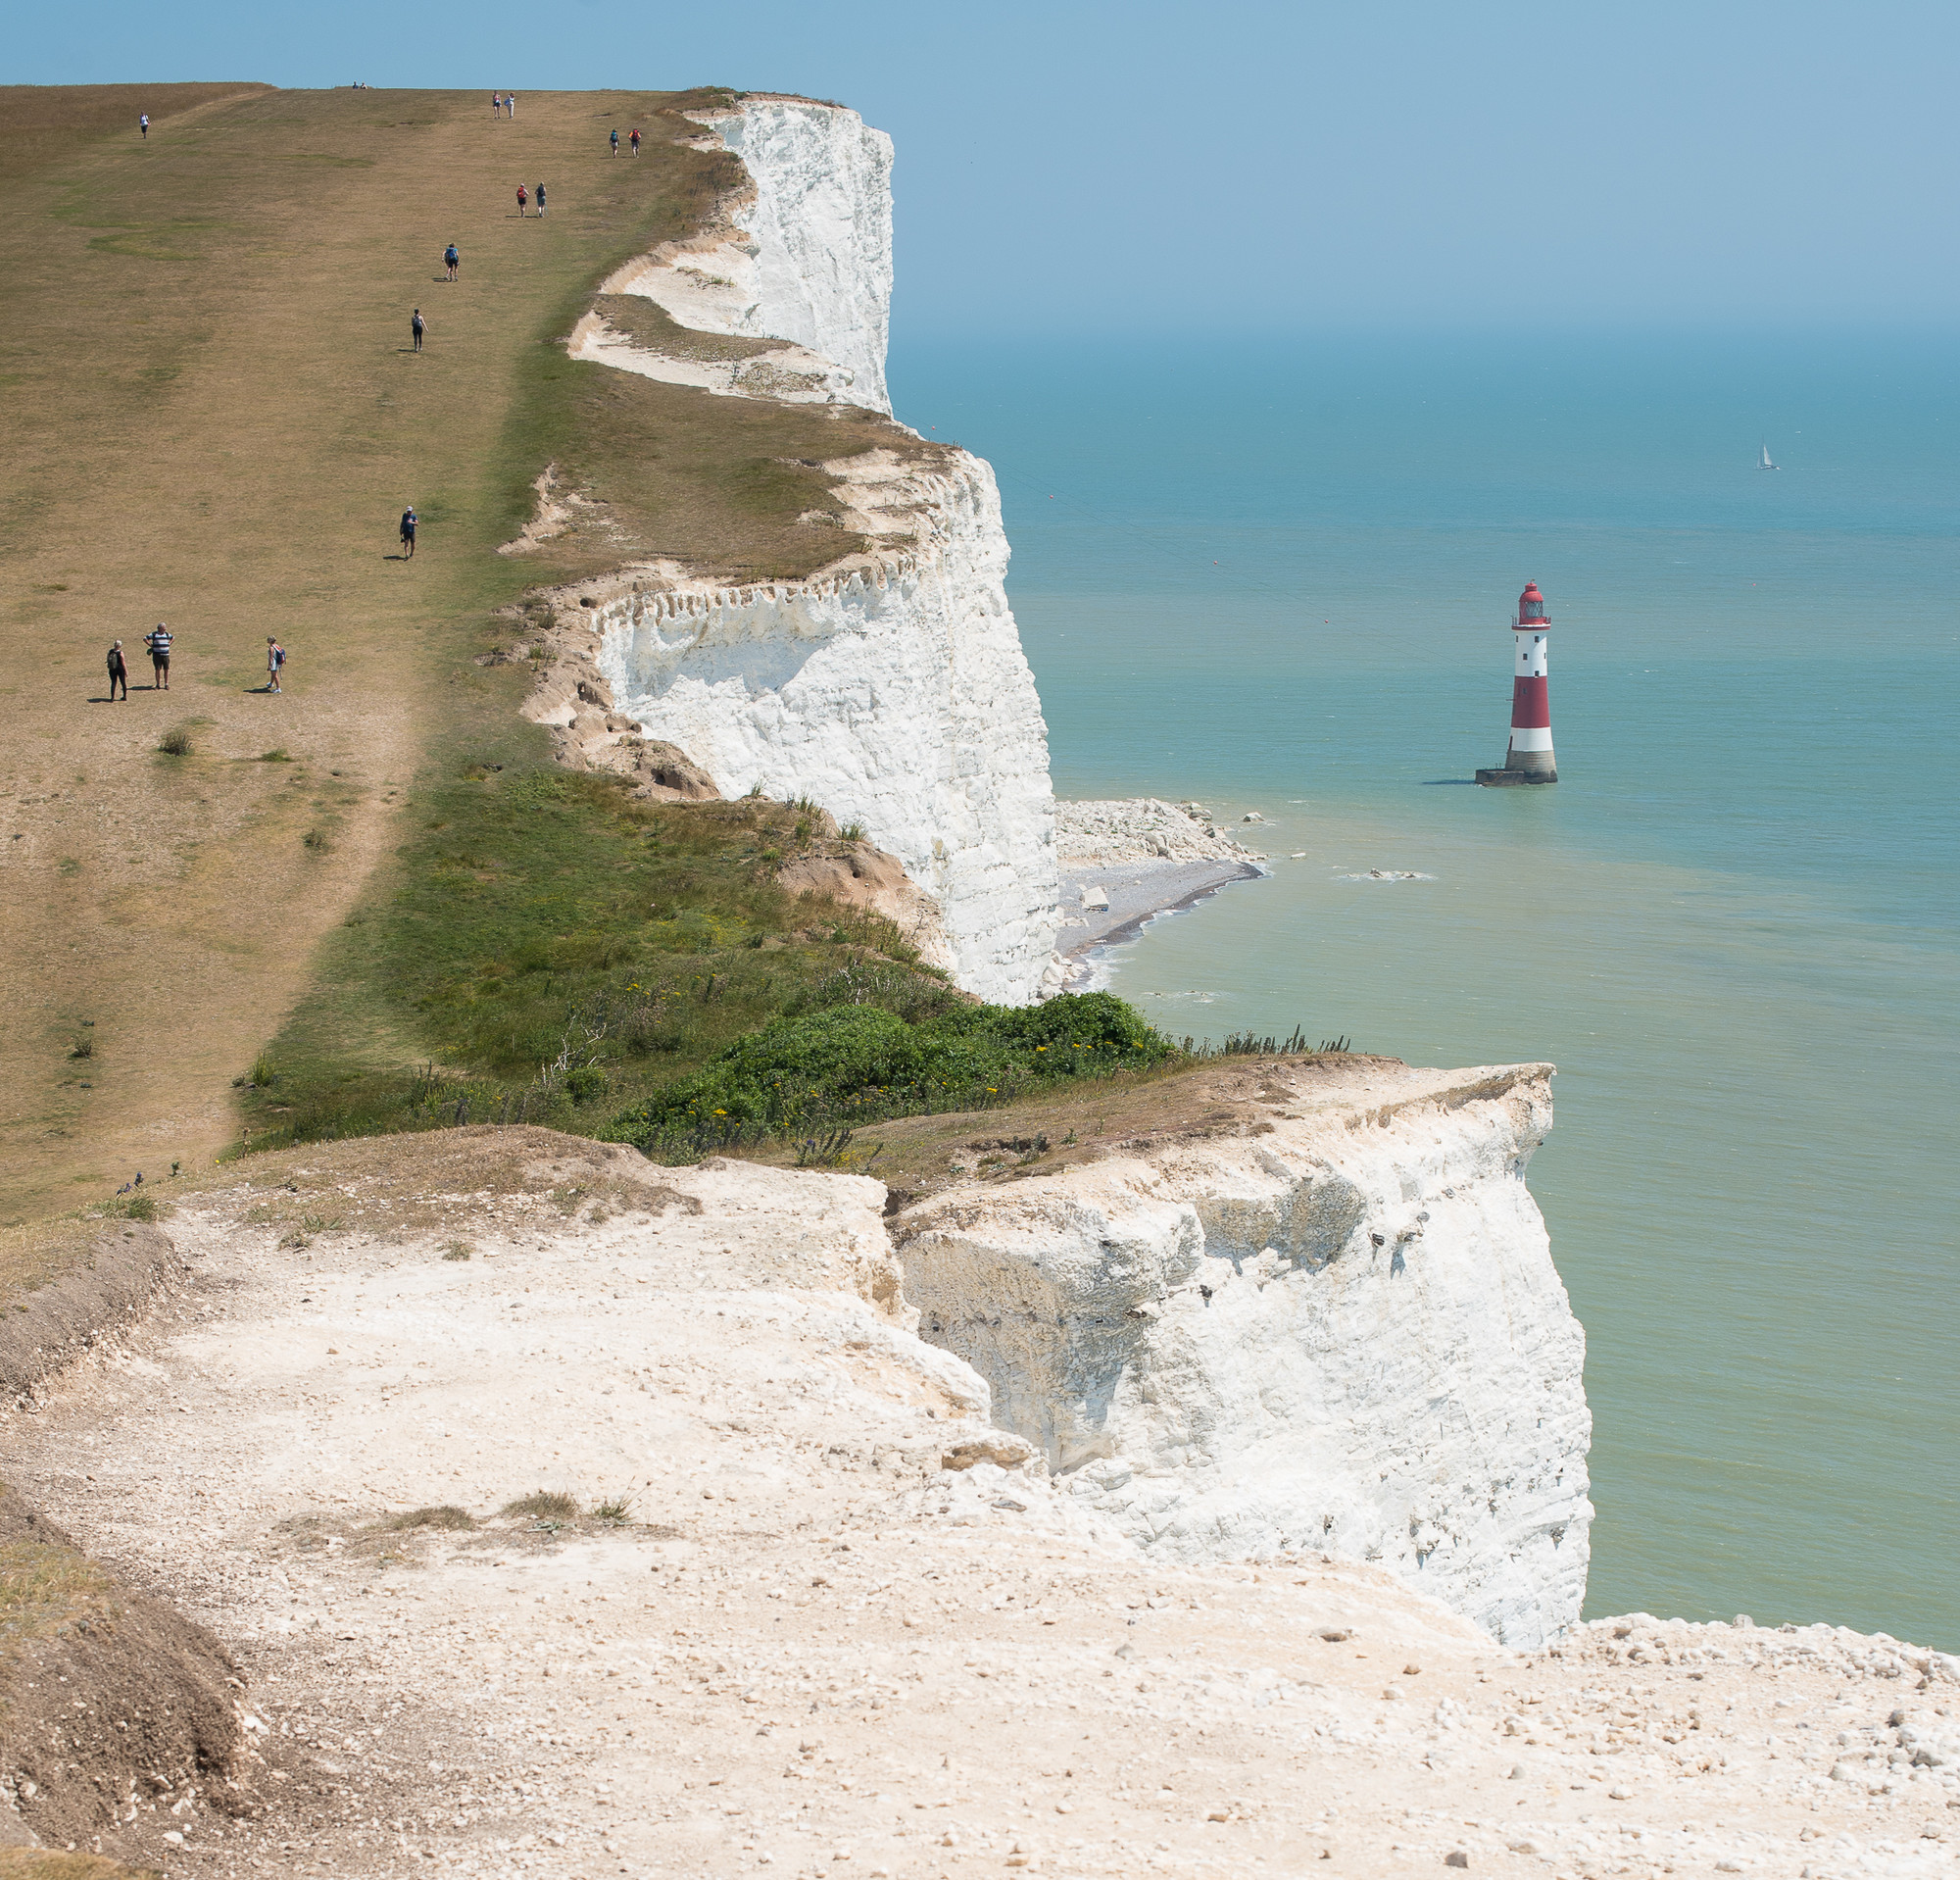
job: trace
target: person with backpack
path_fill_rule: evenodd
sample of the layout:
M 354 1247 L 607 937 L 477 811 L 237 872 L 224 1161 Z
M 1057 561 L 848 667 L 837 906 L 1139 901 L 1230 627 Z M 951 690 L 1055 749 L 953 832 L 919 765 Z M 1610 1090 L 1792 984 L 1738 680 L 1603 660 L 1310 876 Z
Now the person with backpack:
M 107 655 L 107 665 L 110 686 L 110 699 L 113 703 L 117 698 L 120 685 L 122 698 L 125 703 L 127 699 L 126 666 L 122 650 L 122 642 L 119 639 L 113 641 Z
M 524 218 L 528 201 L 528 192 L 525 186 L 520 183 L 515 190 L 520 219 Z
M 507 115 L 513 120 L 514 119 L 514 93 L 507 93 L 505 99 Z
M 641 139 L 641 131 L 636 127 L 629 131 L 629 140 L 631 147 L 631 154 L 635 159 L 639 155 Z
M 402 559 L 413 559 L 415 554 L 417 523 L 417 516 L 412 505 L 403 514 L 400 523 L 400 537 L 402 548 Z
M 153 690 L 170 690 L 171 658 L 173 638 L 165 623 L 160 622 L 144 640 L 153 664 Z
M 456 244 L 452 241 L 445 250 L 444 259 L 447 279 L 453 281 L 457 279 L 460 263 L 460 253 Z
M 546 213 L 546 185 L 541 181 L 535 188 L 535 199 L 539 218 L 542 219 Z
M 426 323 L 418 307 L 413 311 L 412 325 L 413 351 L 417 354 L 422 352 Z
M 616 160 L 619 146 L 619 134 L 615 125 L 610 132 L 611 156 Z
M 268 636 L 267 647 L 267 661 L 269 679 L 266 689 L 267 693 L 280 693 L 282 689 L 280 678 L 286 656 L 285 650 L 273 636 Z

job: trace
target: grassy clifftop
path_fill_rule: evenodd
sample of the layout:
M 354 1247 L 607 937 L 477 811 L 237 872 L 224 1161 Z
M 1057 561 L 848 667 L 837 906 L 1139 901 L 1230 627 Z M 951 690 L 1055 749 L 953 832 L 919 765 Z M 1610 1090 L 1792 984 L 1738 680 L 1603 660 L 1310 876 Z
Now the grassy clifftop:
M 481 94 L 208 87 L 0 91 L 0 155 L 16 184 L 0 239 L 10 309 L 0 359 L 11 445 L 0 465 L 0 690 L 16 733 L 0 760 L 0 944 L 14 995 L 0 1055 L 11 1101 L 0 1117 L 0 1221 L 53 1212 L 172 1160 L 207 1157 L 238 1133 L 241 1078 L 270 1060 L 282 1083 L 256 1089 L 262 1134 L 313 1103 L 354 1120 L 381 1082 L 433 1060 L 466 1073 L 509 1074 L 512 1028 L 484 1030 L 458 985 L 528 949 L 569 955 L 618 916 L 618 890 L 657 892 L 695 838 L 660 846 L 610 785 L 525 799 L 533 774 L 559 787 L 542 736 L 515 715 L 529 673 L 497 656 L 524 591 L 657 551 L 735 580 L 802 574 L 850 546 L 848 531 L 796 525 L 832 494 L 808 461 L 906 436 L 872 416 L 725 400 L 569 361 L 561 342 L 612 268 L 710 217 L 736 172 L 681 112 L 732 93 L 524 94 L 517 121 L 494 120 Z M 864 936 L 772 905 L 752 882 L 700 909 L 703 936 L 861 949 Z M 522 562 L 494 552 L 525 521 L 544 466 L 599 498 L 606 527 L 569 531 Z M 171 691 L 152 691 L 138 641 L 160 619 L 177 634 Z M 695 818 L 730 882 L 757 829 Z M 115 637 L 131 657 L 132 697 L 108 701 L 103 655 Z M 394 560 L 394 519 L 412 502 L 423 518 L 417 558 Z M 261 691 L 268 633 L 290 654 L 282 694 Z M 517 181 L 549 183 L 550 217 L 517 216 Z M 607 133 L 638 125 L 645 155 L 612 159 Z M 409 316 L 419 306 L 430 328 L 424 353 L 410 350 Z M 463 250 L 459 280 L 441 279 L 447 242 Z M 840 953 L 806 960 L 807 976 L 837 969 Z

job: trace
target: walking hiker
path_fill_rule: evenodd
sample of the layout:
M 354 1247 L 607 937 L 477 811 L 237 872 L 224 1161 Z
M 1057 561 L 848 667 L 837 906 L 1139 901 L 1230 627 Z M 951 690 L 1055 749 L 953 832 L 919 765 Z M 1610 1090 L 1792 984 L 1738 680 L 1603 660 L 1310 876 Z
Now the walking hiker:
M 412 321 L 413 352 L 419 354 L 423 349 L 423 341 L 425 330 L 425 322 L 419 308 L 416 308 L 413 313 Z
M 417 523 L 417 516 L 412 505 L 403 515 L 400 523 L 400 535 L 403 559 L 413 559 L 415 554 Z
M 145 640 L 153 665 L 153 690 L 170 690 L 171 657 L 173 637 L 165 623 L 159 622 Z
M 610 132 L 611 156 L 615 159 L 618 153 L 619 141 L 619 134 L 615 125 Z
M 122 699 L 126 702 L 127 694 L 126 667 L 122 650 L 122 642 L 119 639 L 113 641 L 107 655 L 107 665 L 110 686 L 110 698 L 112 702 L 117 699 L 119 685 Z
M 142 114 L 139 119 L 139 125 L 143 139 L 147 141 L 147 136 L 150 125 L 150 121 L 147 114 Z
M 629 133 L 629 138 L 632 156 L 637 158 L 640 150 L 641 133 L 636 126 Z
M 526 187 L 520 183 L 516 190 L 516 198 L 519 210 L 520 220 L 524 217 L 528 200 L 528 193 Z
M 268 636 L 267 647 L 267 663 L 269 678 L 266 691 L 270 693 L 281 693 L 280 675 L 286 660 L 285 651 L 273 636 Z
M 445 250 L 444 259 L 447 279 L 453 281 L 457 279 L 460 263 L 460 251 L 453 241 Z
M 539 218 L 542 219 L 546 213 L 546 185 L 541 181 L 535 188 L 535 198 Z

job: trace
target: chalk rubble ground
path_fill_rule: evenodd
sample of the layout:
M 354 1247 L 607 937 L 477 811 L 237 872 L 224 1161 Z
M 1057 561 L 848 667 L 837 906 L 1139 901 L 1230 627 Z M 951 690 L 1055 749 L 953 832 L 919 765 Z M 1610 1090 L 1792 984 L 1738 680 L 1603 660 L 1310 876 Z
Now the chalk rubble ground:
M 1420 1873 L 1450 1860 L 1492 1874 L 1936 1874 L 1954 1866 L 1954 1661 L 1880 1637 L 1631 1618 L 1579 1628 L 1547 1652 L 1517 1654 L 1378 1568 L 1320 1557 L 1188 1566 L 1138 1557 L 986 1417 L 986 1386 L 959 1361 L 915 1337 L 872 1180 L 717 1163 L 679 1172 L 544 1131 L 458 1131 L 478 1177 L 418 1189 L 403 1140 L 290 1151 L 181 1209 L 168 1226 L 190 1277 L 117 1348 L 89 1354 L 11 1427 L 17 1476 L 96 1553 L 220 1631 L 246 1668 L 266 1813 L 228 1818 L 194 1794 L 133 1800 L 122 1846 L 210 1874 L 853 1874 Z M 496 1511 L 537 1488 L 629 1504 L 623 1519 L 536 1520 Z M 473 1529 L 387 1528 L 386 1517 L 434 1503 L 469 1509 Z

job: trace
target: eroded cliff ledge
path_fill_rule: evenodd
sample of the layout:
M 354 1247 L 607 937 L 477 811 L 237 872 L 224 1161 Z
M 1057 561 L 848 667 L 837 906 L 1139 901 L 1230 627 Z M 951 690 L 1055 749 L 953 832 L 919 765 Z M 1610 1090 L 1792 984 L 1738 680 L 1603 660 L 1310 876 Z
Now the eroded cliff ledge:
M 1440 1071 L 1348 1058 L 1267 1062 L 1235 1075 L 1250 1086 L 1212 1113 L 1216 1123 L 1008 1182 L 963 1181 L 905 1211 L 893 1224 L 923 1334 L 966 1360 L 991 1385 L 994 1419 L 1037 1445 L 1079 1503 L 1155 1555 L 1185 1562 L 1319 1549 L 1379 1563 L 1513 1645 L 1541 1644 L 1577 1619 L 1587 1582 L 1589 1412 L 1583 1390 L 1584 1334 L 1572 1312 L 1524 1171 L 1551 1123 L 1547 1064 Z
M 838 537 L 838 553 L 805 580 L 742 583 L 664 560 L 639 563 L 552 598 L 584 671 L 541 690 L 532 715 L 557 725 L 616 716 L 635 736 L 674 746 L 724 793 L 811 799 L 901 861 L 909 879 L 938 904 L 950 969 L 960 987 L 990 1001 L 1022 1004 L 1060 982 L 1050 970 L 1059 915 L 1046 726 L 1004 586 L 1008 554 L 993 471 L 982 460 L 890 423 L 893 447 L 803 464 L 828 476 L 838 504 L 804 520 Z M 803 100 L 758 97 L 702 118 L 748 173 L 712 224 L 618 270 L 569 342 L 573 358 L 730 397 L 889 409 L 883 376 L 891 277 L 890 140 L 845 109 Z

